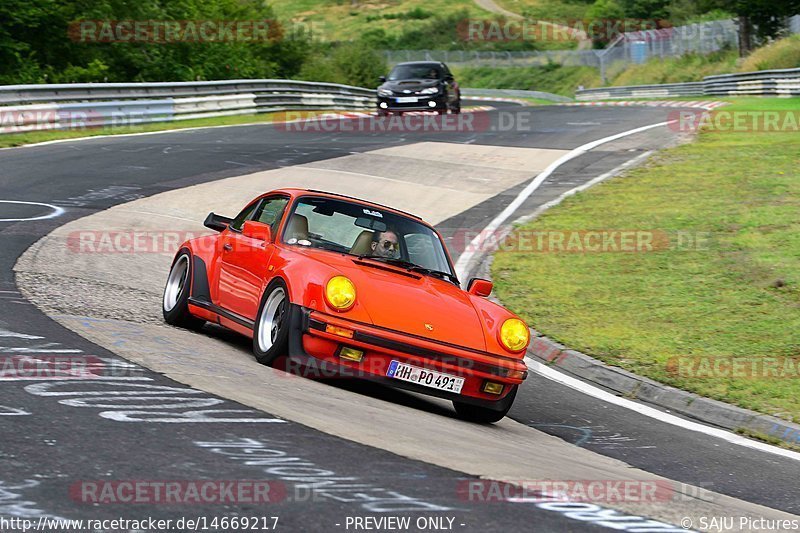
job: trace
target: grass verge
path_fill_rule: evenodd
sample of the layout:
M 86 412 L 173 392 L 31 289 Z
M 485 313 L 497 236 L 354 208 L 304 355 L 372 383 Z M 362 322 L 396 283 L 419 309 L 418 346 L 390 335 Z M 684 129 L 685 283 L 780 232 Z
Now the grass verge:
M 606 362 L 665 383 L 709 397 L 787 419 L 800 421 L 800 164 L 800 136 L 796 130 L 787 132 L 701 132 L 696 142 L 665 150 L 644 166 L 573 197 L 521 228 L 530 232 L 604 230 L 637 230 L 666 238 L 667 248 L 650 252 L 584 253 L 501 250 L 492 266 L 498 296 L 548 337 Z M 785 111 L 800 115 L 800 99 L 738 99 L 724 111 Z
M 286 112 L 273 112 L 275 113 L 250 114 L 221 117 L 200 118 L 196 119 L 138 125 L 107 127 L 95 127 L 59 130 L 35 131 L 0 135 L 0 148 L 14 147 L 29 144 L 66 139 L 71 139 L 107 135 L 118 135 L 175 130 L 186 128 L 193 128 L 260 123 L 268 123 L 283 120 L 286 116 Z M 336 112 L 319 110 L 320 111 L 302 111 L 304 117 L 310 117 L 318 114 Z

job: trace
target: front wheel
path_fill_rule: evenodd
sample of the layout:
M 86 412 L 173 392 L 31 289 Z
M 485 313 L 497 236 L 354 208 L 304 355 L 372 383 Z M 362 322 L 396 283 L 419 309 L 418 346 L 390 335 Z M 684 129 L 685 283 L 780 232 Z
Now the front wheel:
M 206 322 L 192 315 L 189 311 L 188 304 L 192 275 L 192 259 L 190 253 L 184 249 L 178 255 L 172 265 L 165 288 L 162 303 L 163 318 L 168 324 L 189 329 L 199 329 Z
M 456 102 L 451 108 L 451 112 L 454 114 L 460 114 L 461 112 L 461 99 L 459 98 Z
M 498 411 L 487 408 L 461 402 L 453 401 L 453 405 L 459 417 L 465 420 L 473 422 L 486 424 L 498 422 L 505 417 L 513 404 L 518 387 L 514 387 L 514 390 L 510 393 L 504 399 L 499 402 L 503 404 L 503 409 Z
M 253 352 L 258 362 L 267 365 L 273 364 L 276 359 L 287 352 L 290 320 L 288 292 L 285 283 L 281 280 L 275 280 L 268 287 L 262 300 L 262 304 L 256 320 L 253 339 Z

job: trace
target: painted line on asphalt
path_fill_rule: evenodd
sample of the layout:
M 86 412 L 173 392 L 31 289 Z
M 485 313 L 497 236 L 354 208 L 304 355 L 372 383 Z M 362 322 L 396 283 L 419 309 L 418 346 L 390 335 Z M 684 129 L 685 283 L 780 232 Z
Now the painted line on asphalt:
M 456 263 L 456 273 L 459 279 L 465 279 L 471 262 L 476 254 L 475 250 L 481 249 L 481 242 L 485 235 L 489 235 L 496 231 L 542 184 L 552 173 L 565 163 L 588 152 L 596 147 L 621 138 L 676 122 L 678 120 L 672 120 L 633 129 L 587 143 L 576 148 L 565 154 L 547 167 L 530 182 L 508 206 L 487 225 L 469 244 Z
M 677 426 L 681 428 L 719 438 L 730 443 L 800 461 L 800 453 L 746 438 L 728 431 L 708 426 L 679 417 L 640 403 L 620 397 L 558 371 L 526 356 L 525 361 L 530 370 L 550 380 L 605 402 L 619 406 L 668 424 Z
M 44 203 L 23 201 L 4 200 L 0 200 L 0 203 L 6 204 L 27 205 L 41 206 L 46 207 L 52 210 L 52 212 L 42 216 L 25 218 L 16 218 L 0 219 L 0 222 L 15 222 L 32 221 L 43 220 L 57 217 L 61 215 L 66 211 L 62 208 L 54 205 Z

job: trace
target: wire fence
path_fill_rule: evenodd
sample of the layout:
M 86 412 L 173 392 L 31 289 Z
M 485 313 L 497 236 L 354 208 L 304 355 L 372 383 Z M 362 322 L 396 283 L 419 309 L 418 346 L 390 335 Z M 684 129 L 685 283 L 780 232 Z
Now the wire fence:
M 651 58 L 678 57 L 691 53 L 708 54 L 725 49 L 736 49 L 738 45 L 738 26 L 735 20 L 718 20 L 670 28 L 621 33 L 606 48 L 598 50 L 503 51 L 429 50 L 385 50 L 384 54 L 389 64 L 410 61 L 439 61 L 458 66 L 480 66 L 503 67 L 538 66 L 553 64 L 564 66 L 587 66 L 599 69 L 604 82 L 608 71 L 613 66 L 623 66 L 642 63 Z M 787 21 L 786 29 L 788 33 L 800 33 L 800 15 L 795 15 Z

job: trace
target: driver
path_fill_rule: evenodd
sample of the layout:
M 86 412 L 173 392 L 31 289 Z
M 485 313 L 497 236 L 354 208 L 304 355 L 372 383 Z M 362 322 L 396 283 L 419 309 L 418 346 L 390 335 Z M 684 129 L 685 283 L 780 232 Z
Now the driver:
M 396 259 L 399 258 L 399 244 L 398 237 L 395 231 L 388 229 L 386 231 L 373 233 L 371 246 L 372 254 L 377 256 Z
M 427 79 L 438 79 L 439 76 L 438 71 L 437 69 L 433 68 L 431 68 L 428 73 Z

